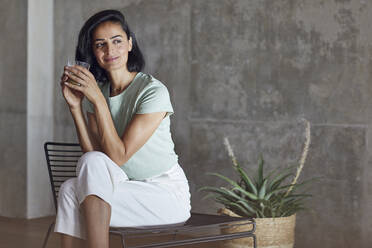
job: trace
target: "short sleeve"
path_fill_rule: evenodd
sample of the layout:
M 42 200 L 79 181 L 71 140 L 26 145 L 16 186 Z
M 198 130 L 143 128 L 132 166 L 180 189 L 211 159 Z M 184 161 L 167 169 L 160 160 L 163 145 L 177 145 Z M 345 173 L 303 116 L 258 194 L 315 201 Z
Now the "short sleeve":
M 172 107 L 168 90 L 162 83 L 158 82 L 156 83 L 152 83 L 145 87 L 139 97 L 137 104 L 137 109 L 136 113 L 141 114 L 159 112 L 167 112 L 167 116 L 173 114 L 173 107 Z
M 83 110 L 90 113 L 94 113 L 94 108 L 92 103 L 85 97 L 84 98 L 82 103 L 83 109 Z

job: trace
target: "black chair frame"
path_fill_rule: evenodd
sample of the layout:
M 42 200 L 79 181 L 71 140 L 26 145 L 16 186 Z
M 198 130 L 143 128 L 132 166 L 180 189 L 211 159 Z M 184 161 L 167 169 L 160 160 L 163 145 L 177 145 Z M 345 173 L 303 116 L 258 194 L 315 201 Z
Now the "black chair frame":
M 153 227 L 140 227 L 136 228 L 120 227 L 110 227 L 109 231 L 111 235 L 116 235 L 120 236 L 122 248 L 134 248 L 173 247 L 179 245 L 188 245 L 209 242 L 227 240 L 249 237 L 253 238 L 253 247 L 256 248 L 256 237 L 254 233 L 256 225 L 253 219 L 249 218 L 239 218 L 227 216 L 213 215 L 192 212 L 190 217 L 184 224 L 164 225 Z M 78 160 L 83 153 L 80 148 L 79 144 L 75 143 L 49 142 L 45 142 L 44 147 L 45 153 L 55 208 L 57 212 L 57 201 L 59 189 L 62 183 L 66 180 L 70 178 L 76 177 L 76 165 Z M 134 238 L 140 240 L 144 238 L 158 237 L 160 236 L 169 236 L 174 238 L 164 241 L 153 241 L 149 244 L 145 244 L 133 246 L 129 246 L 126 241 Z M 247 225 L 251 230 L 232 233 L 220 232 L 226 228 L 240 226 Z M 44 239 L 42 248 L 45 248 L 51 232 L 56 222 L 53 222 L 50 226 Z M 217 230 L 221 231 L 217 234 L 205 233 L 201 235 L 187 235 L 185 234 L 196 232 L 201 233 L 204 231 Z

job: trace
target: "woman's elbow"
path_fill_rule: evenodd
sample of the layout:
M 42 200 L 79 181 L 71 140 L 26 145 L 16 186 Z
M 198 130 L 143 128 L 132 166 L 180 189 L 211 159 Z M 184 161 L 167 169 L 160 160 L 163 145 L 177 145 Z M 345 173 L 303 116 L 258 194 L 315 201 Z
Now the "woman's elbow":
M 126 148 L 125 150 L 125 145 L 122 143 L 120 144 L 113 145 L 109 147 L 106 146 L 106 149 L 104 149 L 104 153 L 114 162 L 119 166 L 121 166 L 127 162 L 130 158 L 130 155 L 129 157 Z
M 129 159 L 126 158 L 121 156 L 121 157 L 114 160 L 113 160 L 119 167 L 125 164 Z
M 125 150 L 119 150 L 121 151 L 117 151 L 115 155 L 110 158 L 119 166 L 121 166 L 127 162 L 130 158 L 130 155 L 129 157 Z

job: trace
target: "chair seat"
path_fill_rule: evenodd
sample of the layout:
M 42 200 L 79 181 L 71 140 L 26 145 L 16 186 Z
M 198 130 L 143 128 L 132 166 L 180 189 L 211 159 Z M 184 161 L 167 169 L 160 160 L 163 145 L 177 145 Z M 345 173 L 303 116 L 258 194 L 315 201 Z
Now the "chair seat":
M 110 233 L 118 235 L 122 238 L 123 247 L 126 247 L 124 243 L 125 240 L 132 238 L 143 240 L 150 237 L 168 237 L 168 239 L 154 242 L 147 244 L 138 245 L 129 247 L 135 248 L 170 247 L 178 245 L 185 245 L 208 242 L 233 239 L 247 237 L 251 237 L 255 239 L 254 235 L 255 227 L 255 222 L 249 218 L 241 218 L 226 216 L 214 215 L 198 213 L 192 213 L 190 218 L 184 223 L 157 226 L 131 227 L 110 227 Z M 242 226 L 240 225 L 247 225 L 250 230 L 246 231 L 227 233 L 220 230 L 230 227 Z M 212 234 L 212 230 L 218 230 L 218 233 Z

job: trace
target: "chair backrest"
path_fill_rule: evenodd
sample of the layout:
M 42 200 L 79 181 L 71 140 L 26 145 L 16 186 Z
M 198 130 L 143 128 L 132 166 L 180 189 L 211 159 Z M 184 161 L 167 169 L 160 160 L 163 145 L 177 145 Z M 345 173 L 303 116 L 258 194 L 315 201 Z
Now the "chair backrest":
M 53 196 L 54 204 L 57 211 L 57 200 L 60 187 L 64 181 L 71 178 L 76 177 L 76 165 L 78 160 L 83 154 L 79 144 L 74 143 L 45 142 L 44 147 L 47 164 Z

